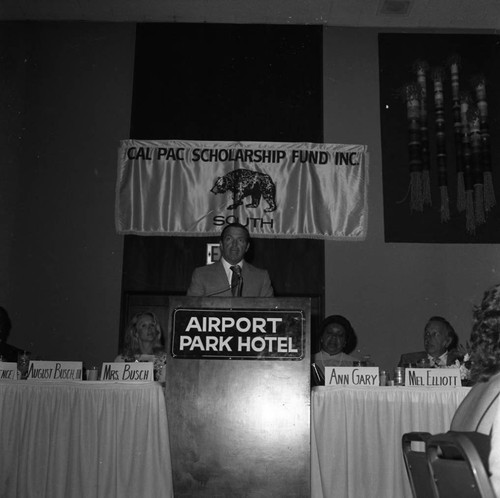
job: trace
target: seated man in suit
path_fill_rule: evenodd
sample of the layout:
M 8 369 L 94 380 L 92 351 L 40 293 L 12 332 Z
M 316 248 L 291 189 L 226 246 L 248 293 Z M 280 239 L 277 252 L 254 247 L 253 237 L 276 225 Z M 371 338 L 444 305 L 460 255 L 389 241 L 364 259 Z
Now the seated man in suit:
M 14 346 L 7 343 L 8 339 L 12 326 L 10 318 L 5 308 L 0 307 L 0 356 L 4 361 L 13 362 L 17 362 L 18 354 L 22 352 L 22 350 Z
M 245 261 L 244 257 L 250 246 L 250 236 L 247 228 L 237 222 L 228 225 L 222 230 L 220 241 L 221 259 L 215 263 L 196 268 L 193 273 L 187 296 L 215 296 L 272 297 L 274 294 L 269 275 L 267 270 L 257 268 Z
M 425 327 L 424 334 L 424 351 L 402 354 L 398 366 L 404 367 L 410 365 L 417 367 L 419 366 L 432 367 L 442 367 L 454 364 L 457 359 L 461 361 L 462 357 L 456 349 L 458 345 L 458 336 L 450 323 L 442 317 L 434 316 L 430 318 Z

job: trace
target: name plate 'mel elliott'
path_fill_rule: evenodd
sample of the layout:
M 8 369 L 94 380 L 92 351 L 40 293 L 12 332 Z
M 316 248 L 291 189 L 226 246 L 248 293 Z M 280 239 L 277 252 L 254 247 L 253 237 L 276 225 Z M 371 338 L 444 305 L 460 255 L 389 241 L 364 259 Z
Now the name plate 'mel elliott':
M 447 387 L 445 388 L 453 387 L 461 387 L 462 385 L 460 375 L 460 370 L 457 368 L 433 368 L 429 369 L 421 368 L 407 368 L 405 372 L 405 386 Z
M 378 367 L 331 367 L 325 366 L 325 386 L 360 386 L 364 387 L 369 386 L 379 386 L 379 371 Z

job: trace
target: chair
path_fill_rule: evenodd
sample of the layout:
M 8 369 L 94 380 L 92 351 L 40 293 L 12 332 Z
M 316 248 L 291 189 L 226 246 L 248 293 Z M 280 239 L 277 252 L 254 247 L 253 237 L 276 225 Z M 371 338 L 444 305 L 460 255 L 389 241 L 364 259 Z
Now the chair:
M 489 452 L 490 437 L 479 433 L 461 432 L 451 432 L 434 435 L 426 440 L 426 450 L 428 462 L 434 488 L 434 496 L 440 498 L 496 498 L 490 482 L 487 467 L 487 460 Z
M 432 435 L 427 432 L 412 432 L 402 435 L 402 442 L 403 456 L 412 492 L 414 498 L 433 498 L 433 489 L 432 478 L 428 467 L 428 463 L 425 448 L 425 443 Z M 417 444 L 421 449 L 416 448 Z

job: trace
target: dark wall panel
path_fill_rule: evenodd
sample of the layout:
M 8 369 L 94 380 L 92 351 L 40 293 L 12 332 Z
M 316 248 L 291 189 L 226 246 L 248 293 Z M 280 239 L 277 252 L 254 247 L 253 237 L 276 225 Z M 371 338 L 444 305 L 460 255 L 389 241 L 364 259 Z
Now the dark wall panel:
M 142 24 L 137 27 L 137 39 L 131 138 L 142 139 L 230 140 L 248 141 L 322 142 L 322 40 L 321 27 L 236 25 L 190 24 Z
M 322 142 L 322 32 L 320 27 L 287 26 L 177 24 L 140 24 L 137 28 L 131 139 L 165 139 L 247 141 Z M 212 238 L 182 237 L 149 237 L 127 236 L 125 240 L 122 292 L 146 291 L 182 294 L 187 290 L 192 269 L 205 263 L 205 244 L 217 241 Z M 254 239 L 251 260 L 255 265 L 269 269 L 277 296 L 324 296 L 324 243 L 320 240 Z
M 232 141 L 322 142 L 322 35 L 320 27 L 184 24 L 145 24 L 138 26 L 135 66 L 131 138 Z M 275 380 L 283 381 L 290 387 L 294 381 L 303 388 L 292 388 L 288 402 L 293 406 L 309 407 L 309 352 L 302 361 L 296 362 L 293 375 L 283 370 L 287 365 L 279 365 L 281 373 L 268 376 L 255 373 L 235 383 L 238 376 L 223 374 L 229 368 L 241 373 L 240 362 L 210 360 L 207 366 L 221 365 L 221 369 L 208 375 L 197 375 L 196 369 L 187 368 L 194 378 L 186 377 L 190 391 L 202 390 L 191 399 L 174 375 L 183 361 L 172 358 L 169 364 L 169 419 L 174 465 L 174 488 L 177 496 L 233 496 L 253 493 L 265 496 L 306 496 L 309 490 L 309 418 L 297 419 L 296 429 L 303 439 L 294 451 L 284 453 L 276 443 L 268 447 L 255 447 L 255 441 L 262 439 L 262 430 L 252 428 L 250 447 L 238 436 L 236 445 L 228 432 L 234 417 L 229 386 L 236 386 L 248 420 L 242 419 L 243 426 L 252 419 L 247 402 L 249 389 L 256 392 L 257 412 L 263 412 L 262 398 L 270 387 L 269 395 L 276 401 L 284 390 Z M 206 242 L 218 242 L 212 237 L 152 237 L 126 236 L 125 242 L 122 290 L 124 294 L 122 316 L 127 314 L 127 298 L 136 293 L 168 295 L 185 293 L 193 269 L 206 263 Z M 313 297 L 313 323 L 317 322 L 324 295 L 324 242 L 317 240 L 254 239 L 249 257 L 254 264 L 268 269 L 277 295 Z M 270 362 L 253 362 L 260 372 L 269 371 Z M 279 423 L 279 413 L 271 413 L 269 419 Z M 292 443 L 278 436 L 288 449 Z M 238 456 L 226 458 L 234 448 Z M 211 379 L 211 389 L 203 382 Z M 192 447 L 188 446 L 191 439 L 197 443 Z M 240 469 L 233 473 L 232 465 Z

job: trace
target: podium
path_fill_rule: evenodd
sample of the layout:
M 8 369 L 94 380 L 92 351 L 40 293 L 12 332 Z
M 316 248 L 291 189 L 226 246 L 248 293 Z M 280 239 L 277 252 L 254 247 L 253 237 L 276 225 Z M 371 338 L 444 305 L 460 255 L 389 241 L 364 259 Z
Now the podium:
M 310 495 L 310 325 L 311 302 L 309 298 L 263 298 L 169 297 L 166 348 L 168 352 L 166 391 L 174 490 L 175 497 L 233 497 L 242 496 L 304 497 Z

